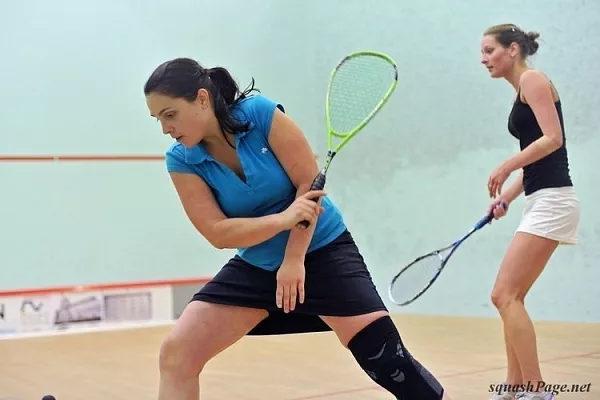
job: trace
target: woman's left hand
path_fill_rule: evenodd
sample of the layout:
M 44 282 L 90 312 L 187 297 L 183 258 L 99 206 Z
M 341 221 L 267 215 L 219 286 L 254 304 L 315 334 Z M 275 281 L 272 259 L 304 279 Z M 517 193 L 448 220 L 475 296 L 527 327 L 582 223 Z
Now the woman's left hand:
M 488 191 L 491 198 L 495 198 L 501 194 L 503 185 L 510 175 L 511 171 L 507 168 L 503 162 L 502 164 L 492 171 L 488 181 Z
M 289 260 L 285 260 L 277 272 L 277 279 L 276 302 L 278 308 L 283 308 L 286 313 L 294 311 L 297 299 L 300 303 L 304 303 L 304 296 L 305 268 L 303 262 Z

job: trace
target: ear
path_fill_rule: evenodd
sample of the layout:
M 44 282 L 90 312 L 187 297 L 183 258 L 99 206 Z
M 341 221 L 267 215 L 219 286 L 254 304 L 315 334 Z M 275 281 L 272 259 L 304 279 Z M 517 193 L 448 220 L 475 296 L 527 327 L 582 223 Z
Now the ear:
M 202 108 L 206 108 L 211 105 L 210 104 L 210 97 L 209 93 L 206 89 L 202 88 L 199 88 L 197 93 L 197 97 L 196 101 Z
M 520 49 L 519 45 L 515 42 L 512 42 L 509 48 L 509 53 L 513 58 L 520 54 Z

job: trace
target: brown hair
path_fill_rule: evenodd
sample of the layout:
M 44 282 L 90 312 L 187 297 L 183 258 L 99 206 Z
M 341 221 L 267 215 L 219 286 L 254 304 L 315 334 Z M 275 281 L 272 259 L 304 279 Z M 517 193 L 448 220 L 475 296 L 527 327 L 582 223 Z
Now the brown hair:
M 518 44 L 520 48 L 522 58 L 525 59 L 529 56 L 535 54 L 539 48 L 539 44 L 536 39 L 539 38 L 540 34 L 536 32 L 526 32 L 514 24 L 501 24 L 490 27 L 484 31 L 484 35 L 493 35 L 498 42 L 505 48 L 509 47 L 513 42 Z

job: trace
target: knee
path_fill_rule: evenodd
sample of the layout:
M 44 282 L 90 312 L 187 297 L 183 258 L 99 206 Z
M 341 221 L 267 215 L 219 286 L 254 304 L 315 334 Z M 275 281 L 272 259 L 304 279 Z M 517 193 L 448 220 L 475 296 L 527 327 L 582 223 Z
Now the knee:
M 190 351 L 184 338 L 179 335 L 171 333 L 161 343 L 159 355 L 159 369 L 161 374 L 166 374 L 175 375 L 182 378 L 189 377 L 198 376 L 208 360 L 204 360 L 200 352 L 195 353 Z
M 441 399 L 444 389 L 434 376 L 411 355 L 405 346 L 391 318 L 387 316 L 373 322 L 353 337 L 348 346 L 361 368 L 376 382 L 398 398 L 418 398 L 424 400 Z
M 500 311 L 506 310 L 509 306 L 515 302 L 523 302 L 522 296 L 516 291 L 508 287 L 504 286 L 495 286 L 491 293 L 491 300 L 495 307 Z

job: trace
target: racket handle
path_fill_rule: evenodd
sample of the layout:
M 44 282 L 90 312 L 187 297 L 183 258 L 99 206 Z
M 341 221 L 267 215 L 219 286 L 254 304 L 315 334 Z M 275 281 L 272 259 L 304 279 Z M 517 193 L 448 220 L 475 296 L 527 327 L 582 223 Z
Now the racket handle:
M 493 209 L 491 212 L 479 221 L 477 223 L 474 228 L 475 230 L 479 230 L 480 229 L 492 221 L 494 218 Z M 499 204 L 506 210 L 507 206 L 505 202 L 501 201 Z
M 492 221 L 493 217 L 494 219 L 493 213 L 491 213 L 487 215 L 479 221 L 477 223 L 474 228 L 475 230 L 479 230 L 480 229 Z
M 315 178 L 310 188 L 310 191 L 321 190 L 324 188 L 326 181 L 326 175 L 321 171 Z M 308 228 L 310 225 L 309 221 L 305 220 L 303 220 L 297 224 L 297 227 L 304 229 Z M 319 198 L 313 198 L 312 200 L 316 202 L 318 202 Z

